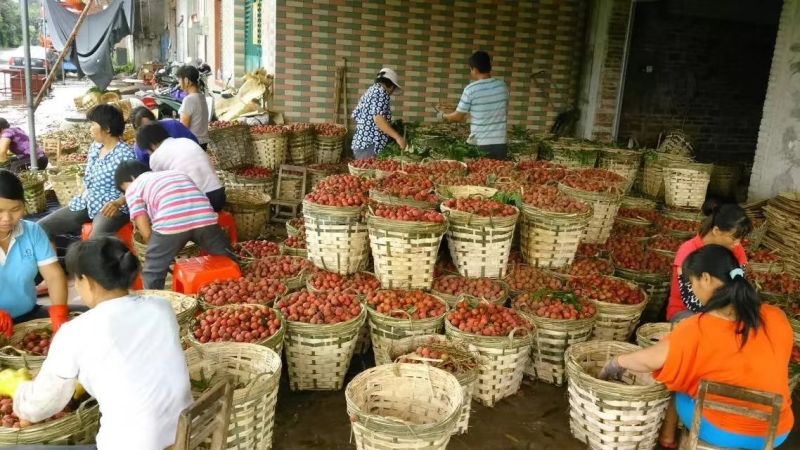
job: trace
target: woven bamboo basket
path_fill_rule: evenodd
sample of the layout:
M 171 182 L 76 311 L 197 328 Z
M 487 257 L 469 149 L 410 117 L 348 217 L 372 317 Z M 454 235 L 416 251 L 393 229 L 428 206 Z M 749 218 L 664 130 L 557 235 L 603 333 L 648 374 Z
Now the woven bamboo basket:
M 147 297 L 154 297 L 163 298 L 169 301 L 175 313 L 177 322 L 180 329 L 180 337 L 183 339 L 188 333 L 191 328 L 191 324 L 194 318 L 198 304 L 198 300 L 194 297 L 171 291 L 163 290 L 142 290 L 134 292 L 137 295 Z
M 597 316 L 592 336 L 592 340 L 608 341 L 626 341 L 634 331 L 644 310 L 649 301 L 648 295 L 642 288 L 644 298 L 641 303 L 633 305 L 623 304 L 619 304 L 595 300 L 591 300 L 597 309 Z M 639 289 L 641 289 L 637 284 L 626 279 L 618 278 L 625 282 L 630 286 Z
M 83 180 L 83 174 L 84 166 L 79 165 L 69 166 L 60 170 L 48 170 L 47 175 L 48 181 L 56 196 L 60 205 L 65 206 L 69 203 L 72 198 L 79 195 L 84 191 L 85 187 Z
M 693 164 L 670 165 L 664 168 L 665 200 L 666 204 L 670 207 L 689 208 L 700 209 L 705 201 L 708 186 L 710 179 L 710 173 L 713 168 L 713 164 L 703 164 L 695 163 Z
M 615 273 L 618 277 L 634 283 L 645 292 L 647 296 L 646 301 L 647 303 L 641 317 L 643 321 L 650 322 L 658 322 L 665 318 L 660 316 L 664 306 L 668 299 L 670 284 L 670 273 L 643 273 L 634 271 L 620 267 L 615 267 Z
M 372 168 L 361 168 L 353 166 L 352 163 L 348 163 L 347 168 L 348 166 L 348 172 L 349 174 L 366 178 L 376 178 L 376 169 Z
M 632 227 L 650 228 L 654 223 L 649 219 L 638 214 L 636 217 L 623 217 L 618 215 L 614 222 Z
M 438 317 L 413 320 L 409 316 L 405 318 L 397 318 L 376 311 L 372 308 L 367 306 L 370 335 L 374 353 L 376 365 L 387 364 L 393 362 L 390 351 L 395 341 L 411 336 L 435 334 L 442 332 L 443 328 L 444 318 L 447 312 L 447 304 L 443 299 L 433 296 L 436 300 L 445 305 L 445 312 Z
M 591 207 L 585 213 L 559 213 L 546 211 L 523 203 L 521 210 L 522 214 L 520 221 L 520 250 L 525 260 L 530 264 L 537 267 L 552 268 L 559 268 L 569 266 L 574 260 L 579 245 L 593 214 Z
M 21 348 L 21 344 L 26 334 L 30 332 L 44 330 L 51 331 L 50 319 L 36 319 L 29 321 L 20 323 L 14 325 L 14 331 L 12 337 L 5 342 L 5 345 L 0 350 L 0 367 L 16 369 L 25 368 L 32 372 L 38 372 L 46 357 L 38 355 L 31 354 Z M 4 429 L 0 426 L 0 430 Z M 3 340 L 5 341 L 4 335 Z
M 465 185 L 439 185 L 436 189 L 436 195 L 443 199 L 452 198 L 460 199 L 478 196 L 488 198 L 492 197 L 497 193 L 497 189 L 483 186 Z
M 253 164 L 260 167 L 265 167 L 277 171 L 286 159 L 288 144 L 288 133 L 268 133 L 256 134 L 250 133 L 253 150 Z
M 307 269 L 303 269 L 297 274 L 290 277 L 276 278 L 287 287 L 290 292 L 303 288 L 306 283 Z M 270 256 L 257 259 L 256 261 L 267 264 L 278 263 L 283 259 L 290 259 L 296 262 L 305 261 L 307 258 L 289 255 L 282 255 L 278 256 Z
M 793 330 L 794 340 L 795 345 L 800 346 L 800 315 L 787 313 L 788 318 L 790 323 Z
M 288 148 L 288 155 L 287 159 L 290 164 L 297 165 L 305 165 L 314 162 L 315 156 L 315 135 L 313 129 L 309 129 L 301 131 L 289 133 Z
M 493 280 L 496 282 L 502 287 L 502 292 L 500 298 L 495 299 L 479 298 L 468 294 L 452 295 L 438 291 L 434 289 L 430 292 L 438 297 L 442 298 L 447 303 L 449 308 L 453 308 L 458 302 L 464 299 L 473 299 L 477 301 L 484 301 L 495 304 L 504 305 L 506 300 L 508 299 L 510 290 L 507 284 L 501 280 Z M 460 275 L 453 274 L 455 275 L 445 275 L 436 278 L 453 277 L 460 277 Z
M 577 320 L 551 319 L 535 315 L 515 307 L 518 312 L 529 320 L 535 327 L 531 351 L 531 360 L 525 372 L 533 378 L 547 383 L 559 386 L 564 384 L 566 377 L 566 369 L 564 357 L 566 350 L 573 344 L 590 340 L 597 315 L 590 318 Z
M 750 234 L 749 233 L 748 239 L 750 242 L 750 248 L 756 248 L 760 247 L 763 241 L 767 231 L 769 227 L 768 224 L 768 220 L 762 220 L 757 223 L 752 224 L 754 227 Z
M 347 408 L 357 449 L 362 450 L 444 450 L 457 426 L 461 409 L 464 403 L 463 391 L 458 379 L 446 371 L 423 364 L 391 364 L 371 368 L 357 375 L 347 386 L 345 393 Z
M 538 159 L 539 154 L 538 143 L 534 141 L 525 141 L 521 140 L 517 141 L 513 140 L 508 142 L 508 153 L 510 158 L 516 162 L 527 161 L 534 161 Z
M 447 229 L 447 223 L 412 222 L 381 218 L 370 214 L 367 219 L 367 225 L 374 266 L 374 271 L 384 288 L 415 289 L 430 289 L 434 278 L 433 274 L 440 244 Z
M 45 445 L 65 446 L 94 443 L 99 427 L 100 411 L 96 399 L 90 398 L 81 403 L 75 412 L 68 414 L 62 418 L 34 424 L 24 428 L 18 428 L 0 427 L 0 447 L 11 448 L 20 448 L 20 446 L 28 446 L 41 447 Z
M 288 246 L 281 242 L 280 247 L 281 256 L 282 255 L 294 256 L 301 257 L 307 260 L 308 256 L 308 250 L 304 248 L 297 248 Z
M 623 191 L 628 192 L 631 188 L 637 176 L 638 171 L 641 164 L 642 153 L 636 150 L 632 150 L 613 148 L 604 148 L 600 150 L 598 167 L 618 174 L 627 179 L 623 186 Z
M 620 207 L 624 208 L 647 209 L 656 209 L 657 204 L 655 201 L 641 197 L 631 196 L 626 196 L 622 199 Z
M 45 190 L 44 188 L 45 178 L 43 174 L 36 172 L 20 172 L 19 177 L 22 182 L 24 190 L 24 201 L 26 214 L 37 214 L 43 212 L 47 209 Z
M 684 164 L 691 164 L 692 158 L 663 153 L 657 153 L 651 152 L 644 155 L 644 160 L 642 184 L 642 193 L 646 196 L 658 200 L 663 199 L 665 194 L 664 175 L 664 165 L 673 164 L 679 165 Z
M 475 214 L 454 210 L 442 204 L 441 209 L 448 217 L 447 242 L 452 261 L 462 276 L 474 278 L 478 277 L 501 278 L 505 276 L 509 256 L 519 213 L 517 209 L 514 215 L 508 216 L 483 217 Z
M 308 259 L 317 267 L 333 272 L 344 274 L 351 274 L 363 270 L 366 266 L 369 254 L 369 241 L 367 227 L 363 220 L 363 207 L 335 207 L 319 205 L 305 200 L 303 206 L 304 221 L 306 229 L 306 245 L 308 253 Z
M 252 345 L 262 346 L 270 349 L 280 356 L 283 349 L 285 336 L 287 327 L 285 317 L 279 309 L 259 304 L 231 304 L 222 306 L 214 307 L 216 309 L 224 309 L 233 310 L 250 309 L 252 310 L 259 309 L 263 311 L 270 309 L 275 312 L 281 323 L 281 326 L 277 332 L 265 339 L 247 344 Z M 193 313 L 189 325 L 186 335 L 186 339 L 189 344 L 193 346 L 201 346 L 211 344 L 242 344 L 238 342 L 212 342 L 205 344 L 200 342 L 193 334 L 197 321 Z
M 226 189 L 226 203 L 224 209 L 232 214 L 235 221 L 238 239 L 242 241 L 257 239 L 262 233 L 269 220 L 269 206 L 271 198 L 268 194 L 261 192 L 250 191 L 238 189 Z
M 708 188 L 709 193 L 726 198 L 730 198 L 734 196 L 736 187 L 740 179 L 741 169 L 738 165 L 722 165 L 714 164 L 709 183 Z
M 370 201 L 391 205 L 401 206 L 403 205 L 423 209 L 436 209 L 439 204 L 426 201 L 414 200 L 416 199 L 393 196 L 375 189 L 370 189 L 369 194 Z
M 216 157 L 218 168 L 224 170 L 234 169 L 253 164 L 253 151 L 251 138 L 248 127 L 242 123 L 225 128 L 209 128 L 209 133 L 208 151 Z
M 264 193 L 272 197 L 275 192 L 275 178 L 274 174 L 269 177 L 249 177 L 238 175 L 232 172 L 227 172 L 224 178 L 226 188 L 249 191 L 260 193 Z
M 392 361 L 430 364 L 434 365 L 442 360 L 433 360 L 420 357 L 414 353 L 419 346 L 428 345 L 444 346 L 448 347 L 447 353 L 461 360 L 465 368 L 453 374 L 459 382 L 462 388 L 463 400 L 454 434 L 467 434 L 471 409 L 472 394 L 477 380 L 477 372 L 479 364 L 476 358 L 465 349 L 456 345 L 448 340 L 445 335 L 437 334 L 411 336 L 393 341 L 389 354 Z
M 307 169 L 308 177 L 307 188 L 309 192 L 315 188 L 320 181 L 328 176 L 336 174 L 343 173 L 347 172 L 346 166 L 340 164 L 339 168 L 326 168 L 322 169 L 315 166 L 308 166 Z
M 693 155 L 694 151 L 690 136 L 681 129 L 673 129 L 666 133 L 658 148 L 659 152 L 667 154 L 686 157 L 690 157 Z
M 268 347 L 244 343 L 208 343 L 190 347 L 185 353 L 190 376 L 194 380 L 208 380 L 211 384 L 225 380 L 230 380 L 234 386 L 232 407 L 229 419 L 227 448 L 240 450 L 251 449 L 272 449 L 276 405 L 281 373 L 281 356 Z M 197 398 L 201 393 L 193 392 Z
M 340 390 L 343 386 L 344 378 L 348 370 L 360 329 L 366 319 L 366 309 L 362 306 L 359 316 L 346 322 L 335 324 L 311 324 L 299 322 L 287 321 L 287 332 L 285 338 L 285 353 L 288 367 L 289 381 L 291 390 Z
M 340 162 L 344 147 L 345 135 L 337 136 L 324 136 L 316 135 L 315 160 L 316 164 L 331 164 Z
M 612 193 L 601 193 L 584 191 L 559 183 L 559 190 L 566 194 L 592 205 L 592 216 L 587 225 L 581 243 L 587 243 L 604 244 L 610 235 L 623 195 Z
M 626 343 L 589 341 L 572 345 L 565 355 L 568 378 L 568 392 L 570 408 L 570 427 L 573 435 L 592 449 L 603 450 L 637 450 L 654 449 L 670 397 L 669 391 L 661 384 L 654 381 L 651 374 L 626 372 L 621 382 L 602 381 L 596 378 L 600 370 L 614 356 L 638 350 L 638 346 Z
M 750 271 L 757 272 L 780 273 L 786 271 L 785 264 L 781 261 L 777 261 L 773 262 L 766 263 L 752 262 L 748 262 L 747 267 Z
M 590 168 L 595 167 L 599 154 L 599 149 L 581 145 L 569 145 L 567 146 L 553 145 L 553 153 L 552 162 L 570 168 L 575 169 Z
M 659 342 L 660 340 L 671 332 L 673 324 L 666 322 L 657 322 L 655 323 L 647 323 L 640 326 L 636 332 L 636 341 L 639 346 L 643 348 L 649 347 Z
M 523 378 L 524 371 L 529 364 L 532 341 L 532 335 L 520 336 L 515 336 L 516 329 L 509 336 L 499 337 L 474 335 L 462 332 L 445 320 L 445 329 L 447 337 L 458 343 L 467 347 L 477 358 L 480 364 L 477 383 L 473 395 L 474 399 L 485 406 L 493 407 L 496 402 L 516 393 L 519 389 Z

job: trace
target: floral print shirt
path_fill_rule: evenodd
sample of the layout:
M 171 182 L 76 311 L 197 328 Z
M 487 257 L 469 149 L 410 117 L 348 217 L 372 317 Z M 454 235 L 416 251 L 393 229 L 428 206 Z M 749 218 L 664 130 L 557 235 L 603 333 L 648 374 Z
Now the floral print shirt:
M 73 198 L 69 204 L 69 209 L 76 212 L 86 208 L 89 218 L 93 219 L 108 202 L 119 199 L 121 193 L 116 187 L 114 177 L 117 168 L 122 161 L 137 159 L 130 144 L 120 141 L 114 149 L 105 156 L 101 156 L 102 144 L 96 142 L 91 145 L 88 153 L 84 179 L 85 189 L 81 195 Z M 124 214 L 128 214 L 127 206 L 123 206 L 119 211 Z

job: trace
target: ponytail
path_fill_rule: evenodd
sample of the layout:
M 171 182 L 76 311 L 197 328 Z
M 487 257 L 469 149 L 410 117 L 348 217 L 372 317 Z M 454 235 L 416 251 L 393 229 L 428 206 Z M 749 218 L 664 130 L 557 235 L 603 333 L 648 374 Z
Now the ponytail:
M 706 236 L 716 227 L 722 231 L 732 233 L 735 238 L 742 239 L 748 235 L 753 229 L 752 221 L 747 215 L 745 210 L 740 206 L 736 204 L 721 204 L 710 197 L 702 206 L 702 212 L 706 217 L 701 227 L 700 236 Z
M 760 311 L 761 303 L 756 291 L 749 281 L 744 277 L 744 272 L 732 252 L 725 247 L 717 245 L 707 245 L 691 253 L 685 260 L 682 267 L 682 273 L 689 277 L 700 277 L 703 273 L 707 273 L 712 277 L 721 281 L 723 285 L 715 291 L 712 297 L 702 308 L 702 313 L 714 311 L 731 305 L 736 314 L 737 332 L 742 338 L 742 347 L 746 344 L 751 332 L 757 332 L 762 325 Z

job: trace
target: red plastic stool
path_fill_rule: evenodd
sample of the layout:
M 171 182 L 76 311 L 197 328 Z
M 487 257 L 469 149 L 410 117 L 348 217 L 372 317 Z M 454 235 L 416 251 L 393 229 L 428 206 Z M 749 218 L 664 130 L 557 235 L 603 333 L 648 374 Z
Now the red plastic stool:
M 133 245 L 133 226 L 132 222 L 129 222 L 117 231 L 116 236 L 124 242 L 131 252 L 135 254 L 135 251 Z M 81 240 L 87 240 L 90 238 L 93 228 L 93 222 L 89 222 L 83 224 L 81 232 Z
M 239 266 L 232 260 L 224 256 L 214 256 L 213 255 L 181 259 L 175 262 L 173 272 L 173 291 L 190 295 L 197 293 L 202 286 L 214 281 L 225 280 L 240 278 L 241 274 Z
M 218 225 L 228 234 L 231 244 L 234 244 L 238 242 L 238 237 L 235 220 L 233 216 L 229 212 L 225 211 L 219 211 L 218 214 Z

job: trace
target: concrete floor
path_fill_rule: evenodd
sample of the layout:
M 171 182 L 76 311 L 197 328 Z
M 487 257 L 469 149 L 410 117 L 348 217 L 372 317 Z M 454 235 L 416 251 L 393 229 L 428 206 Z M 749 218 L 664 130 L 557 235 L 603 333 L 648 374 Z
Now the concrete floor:
M 569 424 L 569 408 L 566 388 L 535 382 L 525 379 L 521 390 L 515 395 L 498 402 L 494 408 L 487 408 L 473 401 L 468 434 L 451 437 L 448 450 L 579 450 L 588 448 L 570 435 Z M 344 391 L 328 392 L 292 392 L 288 387 L 288 377 L 284 369 L 278 401 L 273 448 L 284 450 L 352 450 L 356 445 L 350 442 L 350 426 L 346 411 Z M 347 380 L 351 379 L 355 374 L 373 365 L 370 358 L 357 357 L 353 360 Z M 780 447 L 781 450 L 800 449 L 800 426 L 796 425 L 790 439 Z M 794 398 L 795 417 L 800 418 L 799 397 Z

